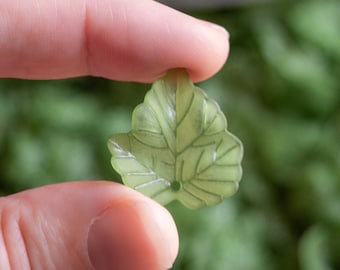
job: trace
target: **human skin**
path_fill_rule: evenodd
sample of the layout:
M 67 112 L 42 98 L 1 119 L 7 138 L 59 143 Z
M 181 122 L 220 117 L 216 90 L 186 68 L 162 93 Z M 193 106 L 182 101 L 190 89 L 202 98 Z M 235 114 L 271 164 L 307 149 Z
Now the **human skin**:
M 229 49 L 228 33 L 221 27 L 191 17 L 150 0 L 2 0 L 0 4 L 0 78 L 47 79 L 68 78 L 78 76 L 99 76 L 114 80 L 150 82 L 164 74 L 169 68 L 184 67 L 194 81 L 204 80 L 216 73 L 223 65 L 226 60 Z M 178 236 L 175 224 L 170 214 L 165 208 L 133 190 L 119 184 L 103 181 L 78 181 L 45 186 L 0 198 L 0 270 L 53 269 L 119 269 L 157 270 L 170 268 L 176 257 L 178 250 Z

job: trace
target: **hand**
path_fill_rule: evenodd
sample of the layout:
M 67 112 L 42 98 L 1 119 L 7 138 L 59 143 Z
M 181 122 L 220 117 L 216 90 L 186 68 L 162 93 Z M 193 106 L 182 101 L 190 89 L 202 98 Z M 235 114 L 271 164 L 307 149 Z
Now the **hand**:
M 101 76 L 111 79 L 150 82 L 166 72 L 169 68 L 180 67 L 186 68 L 194 81 L 206 79 L 218 71 L 225 62 L 229 47 L 227 32 L 215 25 L 195 19 L 150 0 L 76 0 L 72 1 L 32 0 L 6 0 L 0 2 L 0 77 L 12 77 L 28 79 L 52 79 L 86 75 Z M 162 206 L 140 194 L 124 186 L 114 183 L 98 181 L 82 181 L 47 186 L 0 198 L 0 270 L 48 269 L 119 269 L 157 270 L 170 268 L 177 254 L 178 240 L 176 228 L 171 216 Z

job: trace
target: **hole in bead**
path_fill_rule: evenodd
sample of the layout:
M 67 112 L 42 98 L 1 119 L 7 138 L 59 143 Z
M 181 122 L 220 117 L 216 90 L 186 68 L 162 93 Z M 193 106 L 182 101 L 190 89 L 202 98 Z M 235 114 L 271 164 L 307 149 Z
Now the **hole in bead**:
M 174 191 L 179 191 L 181 188 L 181 183 L 177 181 L 173 181 L 171 184 L 171 189 Z

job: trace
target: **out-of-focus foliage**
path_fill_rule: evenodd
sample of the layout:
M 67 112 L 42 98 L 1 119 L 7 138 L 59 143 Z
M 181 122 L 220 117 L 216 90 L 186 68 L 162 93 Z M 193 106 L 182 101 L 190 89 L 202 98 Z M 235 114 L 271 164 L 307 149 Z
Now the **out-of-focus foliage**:
M 340 34 L 339 0 L 324 1 L 287 1 L 280 3 L 198 13 L 193 15 L 224 25 L 231 32 L 231 53 L 226 65 L 215 77 L 201 84 L 211 97 L 218 100 L 229 121 L 229 130 L 242 139 L 245 148 L 244 173 L 239 192 L 232 198 L 217 206 L 195 211 L 188 210 L 176 203 L 169 205 L 178 226 L 180 234 L 180 253 L 173 269 L 252 270 L 283 269 L 319 270 L 340 268 L 340 158 Z M 44 81 L 0 80 L 0 194 L 5 194 L 40 185 L 61 181 L 81 179 L 118 179 L 110 165 L 110 155 L 106 147 L 106 141 L 109 135 L 116 132 L 127 132 L 130 128 L 131 112 L 134 106 L 142 101 L 148 85 L 112 82 L 102 79 L 88 78 L 57 81 Z

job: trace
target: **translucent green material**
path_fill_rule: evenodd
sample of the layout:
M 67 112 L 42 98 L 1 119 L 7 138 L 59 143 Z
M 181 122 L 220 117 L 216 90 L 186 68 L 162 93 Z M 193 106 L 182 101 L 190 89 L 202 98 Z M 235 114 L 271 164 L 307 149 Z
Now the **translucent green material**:
M 194 86 L 186 72 L 182 69 L 170 70 L 167 75 L 154 83 L 150 91 L 146 94 L 144 102 L 135 108 L 132 118 L 132 129 L 129 133 L 113 135 L 108 142 L 109 149 L 112 154 L 112 166 L 122 177 L 124 183 L 150 197 L 164 205 L 176 199 L 180 201 L 188 208 L 197 209 L 207 205 L 213 205 L 232 195 L 237 191 L 242 172 L 240 164 L 243 153 L 243 148 L 241 142 L 226 130 L 227 124 L 226 119 L 216 102 L 208 98 L 200 88 Z

